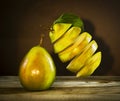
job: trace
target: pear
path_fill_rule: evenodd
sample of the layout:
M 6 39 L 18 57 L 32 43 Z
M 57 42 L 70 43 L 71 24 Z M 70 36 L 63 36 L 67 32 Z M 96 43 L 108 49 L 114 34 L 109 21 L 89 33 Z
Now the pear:
M 99 65 L 101 61 L 101 52 L 95 53 L 96 52 L 98 48 L 98 44 L 97 43 L 94 39 L 92 41 L 92 37 L 88 32 L 84 32 L 84 24 L 82 20 L 77 16 L 72 14 L 64 13 L 66 14 L 62 14 L 58 19 L 54 21 L 52 25 L 53 30 L 54 31 L 49 33 L 50 38 L 53 45 L 54 51 L 58 56 L 59 58 L 63 63 L 68 62 L 66 69 L 76 74 L 76 77 L 87 76 L 91 75 Z M 57 39 L 54 41 L 52 40 Z M 55 39 L 54 37 L 55 35 Z
M 45 90 L 49 88 L 51 86 L 55 79 L 56 73 L 56 68 L 54 64 L 53 60 L 51 56 L 47 51 L 46 49 L 38 45 L 39 46 L 35 46 L 29 50 L 29 51 L 23 59 L 20 65 L 19 75 L 20 81 L 23 87 L 28 90 Z

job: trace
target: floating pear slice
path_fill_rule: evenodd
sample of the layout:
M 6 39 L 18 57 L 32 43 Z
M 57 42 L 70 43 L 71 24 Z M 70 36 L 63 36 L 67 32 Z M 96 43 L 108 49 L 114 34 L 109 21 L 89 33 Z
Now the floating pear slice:
M 80 55 L 75 57 L 69 64 L 66 68 L 72 72 L 76 72 L 75 73 L 79 71 L 84 65 L 87 60 L 94 54 L 98 47 L 97 42 L 96 44 L 96 40 L 95 42 L 94 40 L 90 42 L 85 48 L 85 50 L 83 50 L 83 51 Z
M 89 59 L 86 63 L 84 67 L 77 73 L 76 77 L 83 77 L 90 76 L 97 68 L 100 64 L 101 60 L 101 52 L 98 52 L 95 54 L 90 58 Z
M 60 59 L 62 62 L 66 62 L 70 60 L 77 55 L 81 53 L 87 44 L 89 44 L 90 40 L 91 42 L 92 37 L 89 33 L 85 32 L 83 32 L 83 33 L 79 35 L 77 39 L 75 40 L 74 44 L 63 51 L 58 54 Z
M 65 13 L 63 14 L 58 18 L 54 21 L 53 25 L 57 23 L 68 23 L 72 24 L 72 26 L 81 28 L 82 33 L 84 30 L 84 24 L 81 18 L 78 18 L 80 17 L 73 14 L 67 13 Z
M 49 36 L 50 38 L 52 43 L 56 41 L 58 39 L 69 29 L 72 24 L 66 23 L 57 23 L 52 26 L 54 27 L 50 29 L 53 29 L 49 32 Z
M 55 53 L 58 53 L 62 51 L 69 46 L 72 45 L 75 40 L 79 35 L 81 31 L 81 28 L 77 27 L 72 27 L 62 36 L 64 37 L 62 37 L 57 41 L 54 43 L 54 49 Z

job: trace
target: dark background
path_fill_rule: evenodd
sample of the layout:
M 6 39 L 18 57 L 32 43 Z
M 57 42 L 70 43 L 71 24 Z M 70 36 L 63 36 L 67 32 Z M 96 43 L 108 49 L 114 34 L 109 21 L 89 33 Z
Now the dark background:
M 120 47 L 119 42 L 120 44 L 120 11 L 119 0 L 55 0 L 5 0 L 0 3 L 1 12 L 0 25 L 0 75 L 18 75 L 19 66 L 20 62 L 29 49 L 39 43 L 40 35 L 41 34 L 45 34 L 43 45 L 50 53 L 53 57 L 54 60 L 57 67 L 57 75 L 74 75 L 65 69 L 66 64 L 61 63 L 58 58 L 53 52 L 52 46 L 50 42 L 50 40 L 48 36 L 49 28 L 54 20 L 58 17 L 63 13 L 67 13 L 66 12 L 75 14 L 82 18 L 84 22 L 86 31 L 88 31 L 93 37 L 97 42 L 99 46 L 99 50 L 101 50 L 103 55 L 102 58 L 102 62 L 98 69 L 95 71 L 93 75 L 120 75 L 120 61 L 119 57 Z

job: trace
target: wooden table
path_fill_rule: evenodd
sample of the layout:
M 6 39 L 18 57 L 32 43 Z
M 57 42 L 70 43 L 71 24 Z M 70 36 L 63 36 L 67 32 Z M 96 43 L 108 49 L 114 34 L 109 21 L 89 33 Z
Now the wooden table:
M 31 91 L 26 91 L 21 85 L 17 76 L 0 76 L 0 101 L 41 101 L 48 100 L 53 101 L 62 100 L 66 101 L 67 100 L 72 101 L 76 100 L 83 101 L 120 101 L 120 76 L 92 76 L 85 78 L 76 78 L 73 76 L 57 76 L 55 81 L 54 83 L 49 90 L 33 92 Z

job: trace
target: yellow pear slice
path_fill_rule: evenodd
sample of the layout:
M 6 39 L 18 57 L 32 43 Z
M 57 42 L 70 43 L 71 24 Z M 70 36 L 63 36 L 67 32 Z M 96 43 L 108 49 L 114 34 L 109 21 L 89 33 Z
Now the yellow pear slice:
M 72 24 L 66 23 L 58 23 L 53 25 L 53 29 L 49 32 L 49 36 L 51 40 L 52 43 L 56 41 L 58 39 L 69 29 Z
M 57 41 L 55 42 L 53 46 L 54 46 L 54 49 L 55 53 L 58 53 L 62 51 L 69 46 L 72 45 L 75 40 L 79 35 L 81 31 L 81 28 L 77 27 L 72 27 L 62 36 L 64 37 L 62 37 Z
M 86 63 L 84 67 L 77 73 L 76 77 L 86 77 L 91 75 L 97 68 L 100 64 L 101 60 L 101 52 L 98 52 L 91 57 L 89 59 Z
M 89 33 L 85 32 L 83 32 L 83 33 L 79 35 L 77 39 L 75 41 L 73 45 L 67 48 L 63 51 L 58 54 L 60 59 L 62 62 L 66 62 L 70 60 L 77 55 L 81 53 L 87 44 L 89 44 L 90 40 L 91 42 L 92 37 Z
M 98 47 L 98 46 L 95 40 L 91 41 L 85 48 L 85 50 L 83 50 L 83 51 L 80 55 L 75 57 L 69 64 L 66 68 L 72 72 L 77 72 L 84 66 L 86 61 L 94 54 Z

